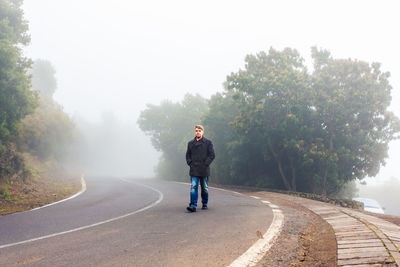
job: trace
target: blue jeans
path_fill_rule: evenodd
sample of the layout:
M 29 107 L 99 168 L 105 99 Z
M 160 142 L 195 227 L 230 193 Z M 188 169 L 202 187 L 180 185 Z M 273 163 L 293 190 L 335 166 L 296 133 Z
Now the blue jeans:
M 197 207 L 198 197 L 198 192 L 199 184 L 200 182 L 201 190 L 201 194 L 202 202 L 203 206 L 207 206 L 208 202 L 208 177 L 196 177 L 192 176 L 191 179 L 190 201 L 190 206 L 193 207 Z

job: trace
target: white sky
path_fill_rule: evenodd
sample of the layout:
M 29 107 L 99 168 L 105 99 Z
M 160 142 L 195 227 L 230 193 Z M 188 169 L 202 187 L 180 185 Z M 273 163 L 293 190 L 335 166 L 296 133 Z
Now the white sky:
M 207 97 L 222 89 L 226 76 L 242 67 L 247 54 L 268 50 L 271 46 L 278 49 L 289 47 L 297 49 L 310 65 L 310 46 L 318 46 L 329 50 L 335 58 L 354 58 L 370 62 L 382 62 L 382 70 L 391 72 L 390 83 L 394 87 L 392 109 L 400 118 L 400 62 L 399 57 L 400 39 L 398 33 L 400 1 L 313 1 L 309 0 L 299 1 L 248 1 L 223 0 L 188 1 L 84 0 L 24 0 L 25 18 L 30 22 L 31 44 L 26 50 L 26 55 L 34 59 L 38 58 L 50 60 L 57 70 L 58 90 L 55 97 L 68 114 L 78 114 L 89 120 L 97 121 L 104 111 L 113 111 L 121 120 L 134 122 L 147 103 L 159 104 L 162 99 L 180 101 L 186 92 L 197 93 Z M 395 161 L 400 158 L 400 141 L 392 143 L 387 166 L 381 172 L 379 176 L 386 180 L 391 176 L 400 177 Z

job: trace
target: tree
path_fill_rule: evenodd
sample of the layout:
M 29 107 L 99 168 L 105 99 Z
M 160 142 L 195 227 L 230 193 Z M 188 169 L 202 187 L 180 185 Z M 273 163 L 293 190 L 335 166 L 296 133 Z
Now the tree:
M 212 165 L 212 179 L 215 183 L 226 184 L 272 187 L 276 186 L 276 176 L 271 176 L 271 162 L 265 161 L 258 146 L 259 144 L 257 138 L 251 138 L 247 135 L 242 135 L 235 131 L 232 123 L 239 114 L 239 108 L 233 96 L 230 92 L 222 93 L 218 93 L 211 97 L 209 104 L 209 110 L 203 118 L 203 123 L 207 131 L 207 135 L 213 140 L 215 152 L 217 156 Z
M 32 112 L 36 106 L 36 99 L 34 94 L 30 90 L 29 78 L 27 72 L 31 61 L 23 57 L 20 46 L 29 44 L 30 39 L 27 31 L 28 27 L 27 22 L 23 20 L 23 13 L 21 7 L 22 1 L 13 1 L 1 0 L 0 3 L 0 151 L 4 148 L 3 143 L 9 140 L 10 135 L 16 133 L 19 121 L 28 114 Z
M 57 87 L 57 82 L 55 77 L 55 73 L 56 73 L 55 69 L 49 61 L 45 60 L 38 59 L 34 61 L 32 72 L 32 90 L 38 91 L 43 98 L 51 99 Z
M 20 124 L 19 145 L 21 151 L 27 151 L 43 160 L 61 160 L 67 155 L 69 146 L 73 138 L 74 125 L 68 115 L 64 113 L 63 108 L 52 99 L 53 95 L 57 88 L 54 68 L 50 62 L 46 60 L 37 59 L 34 63 L 31 71 L 32 75 L 32 89 L 39 92 L 39 105 L 35 112 L 26 116 Z
M 49 99 L 40 99 L 40 104 L 33 114 L 27 115 L 21 122 L 18 144 L 21 151 L 26 151 L 36 156 L 43 161 L 48 160 L 55 160 L 59 161 L 63 160 L 68 153 L 68 150 L 73 139 L 74 124 L 73 123 L 67 114 L 65 114 L 61 106 Z
M 27 32 L 28 28 L 28 24 L 23 18 L 23 12 L 21 8 L 22 0 L 0 0 L 0 147 L 1 157 L 0 175 L 6 175 L 14 170 L 19 168 L 20 164 L 16 165 L 12 162 L 21 161 L 16 159 L 14 145 L 10 143 L 15 135 L 17 135 L 19 122 L 27 115 L 33 112 L 37 104 L 37 98 L 34 92 L 30 91 L 30 80 L 27 72 L 32 62 L 23 56 L 21 47 L 29 43 L 30 38 Z
M 303 60 L 295 50 L 287 49 L 280 52 L 271 48 L 268 54 L 261 52 L 254 56 L 250 55 L 246 57 L 245 69 L 230 75 L 227 79 L 227 90 L 233 94 L 238 104 L 239 114 L 233 122 L 234 128 L 242 138 L 252 140 L 266 163 L 274 160 L 283 185 L 286 189 L 296 191 L 297 185 L 296 181 L 299 174 L 300 166 L 304 165 L 303 151 L 306 144 L 304 136 L 310 126 L 308 122 L 310 116 L 310 92 L 309 79 L 306 68 L 303 64 Z
M 147 105 L 147 109 L 141 112 L 138 121 L 139 126 L 146 134 L 151 136 L 151 140 L 153 145 L 157 150 L 162 152 L 162 157 L 156 171 L 159 176 L 165 179 L 180 180 L 187 176 L 187 168 L 185 164 L 184 155 L 187 147 L 187 143 L 193 136 L 194 126 L 200 123 L 201 116 L 206 112 L 208 107 L 206 99 L 198 95 L 186 94 L 181 103 L 174 103 L 170 101 L 165 101 L 158 105 Z
M 392 113 L 387 110 L 391 101 L 391 87 L 388 80 L 390 73 L 380 71 L 380 64 L 376 63 L 369 64 L 365 62 L 351 59 L 333 59 L 327 50 L 318 50 L 315 46 L 312 50 L 312 56 L 314 60 L 314 72 L 312 76 L 312 84 L 314 95 L 314 106 L 323 134 L 322 151 L 326 156 L 320 166 L 319 171 L 315 173 L 321 183 L 322 193 L 336 192 L 343 184 L 355 179 L 361 179 L 368 175 L 373 177 L 378 173 L 380 166 L 384 164 L 388 149 L 388 143 L 398 137 L 399 128 L 399 119 Z
M 259 172 L 265 183 L 288 189 L 326 194 L 334 194 L 350 181 L 376 175 L 387 156 L 388 143 L 398 137 L 400 123 L 393 113 L 387 111 L 390 101 L 389 73 L 381 73 L 379 64 L 352 60 L 333 59 L 328 51 L 311 50 L 314 61 L 314 72 L 310 75 L 297 51 L 288 48 L 278 52 L 271 48 L 268 54 L 263 52 L 246 57 L 245 69 L 231 74 L 226 81 L 226 96 L 230 96 L 234 103 L 230 105 L 235 108 L 235 116 L 225 113 L 225 117 L 230 121 L 222 121 L 222 125 L 230 125 L 236 134 L 226 145 L 225 152 L 230 155 L 231 165 L 225 163 L 225 167 L 230 169 L 231 179 L 245 181 L 244 177 L 251 177 L 252 182 L 260 185 L 259 178 L 254 177 L 254 173 Z M 210 113 L 206 117 L 206 123 L 215 123 L 222 120 L 225 105 L 230 98 L 216 95 L 215 99 L 219 99 L 219 104 L 211 104 Z M 277 173 L 281 179 L 280 185 L 272 180 Z M 274 166 L 262 168 L 254 166 L 254 161 L 263 166 Z
M 205 115 L 202 122 L 207 130 L 207 135 L 213 142 L 216 155 L 220 155 L 215 158 L 214 162 L 211 166 L 212 169 L 213 179 L 216 183 L 227 184 L 235 183 L 235 178 L 241 177 L 231 172 L 235 161 L 232 157 L 235 155 L 231 148 L 231 143 L 238 139 L 230 124 L 237 115 L 237 109 L 236 104 L 230 95 L 218 93 L 211 97 L 209 104 L 209 110 Z
M 363 179 L 366 175 L 373 176 L 377 174 L 387 155 L 388 145 L 390 141 L 399 137 L 400 127 L 399 119 L 387 110 L 391 100 L 390 94 L 389 73 L 380 71 L 380 65 L 376 63 L 369 64 L 361 61 L 347 59 L 333 59 L 329 52 L 312 48 L 312 55 L 314 62 L 314 71 L 309 73 L 297 51 L 289 48 L 279 51 L 272 48 L 267 53 L 263 52 L 245 58 L 245 68 L 228 76 L 225 85 L 225 91 L 211 97 L 207 108 L 201 108 L 205 115 L 200 117 L 201 111 L 191 113 L 192 109 L 185 109 L 178 103 L 165 102 L 158 106 L 150 106 L 141 115 L 139 122 L 142 129 L 152 136 L 154 146 L 163 152 L 164 174 L 178 170 L 186 144 L 181 131 L 191 127 L 201 118 L 214 144 L 217 156 L 212 168 L 216 182 L 223 183 L 265 186 L 281 189 L 318 193 L 333 195 L 350 182 L 356 179 Z M 173 173 L 177 177 L 181 174 Z

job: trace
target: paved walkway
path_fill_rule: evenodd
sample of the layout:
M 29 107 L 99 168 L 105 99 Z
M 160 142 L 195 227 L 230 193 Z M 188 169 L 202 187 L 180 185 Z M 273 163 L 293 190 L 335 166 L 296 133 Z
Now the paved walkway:
M 312 200 L 294 197 L 288 197 L 319 215 L 331 225 L 335 233 L 337 242 L 338 252 L 338 266 L 399 266 L 400 262 L 400 227 L 394 224 L 373 216 L 362 213 L 354 210 Z

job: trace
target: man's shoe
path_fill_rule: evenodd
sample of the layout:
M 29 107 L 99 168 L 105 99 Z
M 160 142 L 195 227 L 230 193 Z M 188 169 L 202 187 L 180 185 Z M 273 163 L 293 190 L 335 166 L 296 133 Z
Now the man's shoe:
M 188 206 L 186 209 L 190 212 L 196 212 L 196 207 Z
M 202 210 L 208 210 L 208 207 L 205 205 L 203 205 L 202 208 Z

